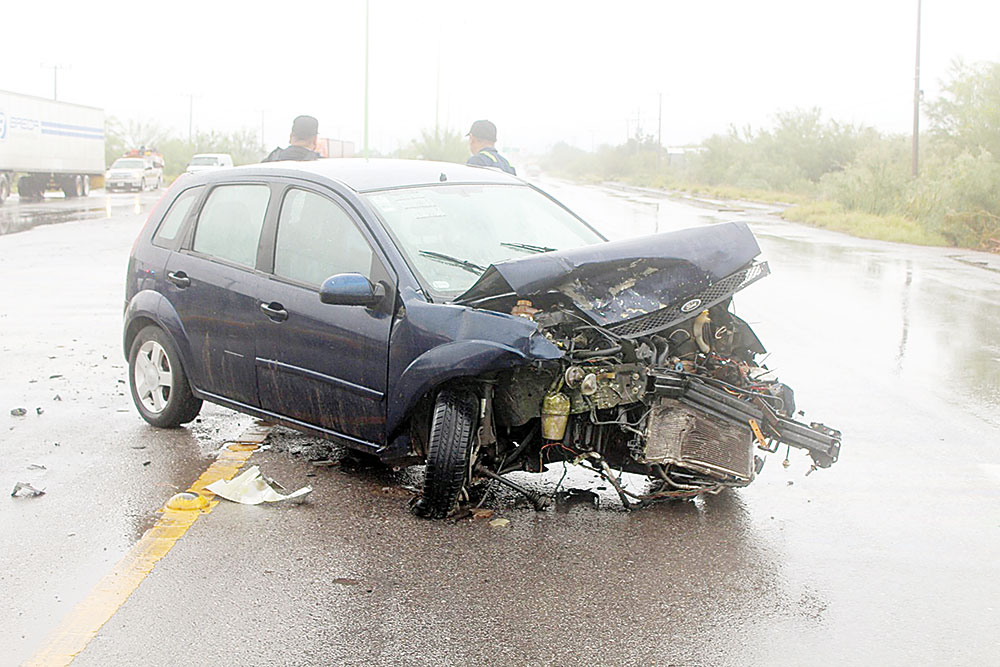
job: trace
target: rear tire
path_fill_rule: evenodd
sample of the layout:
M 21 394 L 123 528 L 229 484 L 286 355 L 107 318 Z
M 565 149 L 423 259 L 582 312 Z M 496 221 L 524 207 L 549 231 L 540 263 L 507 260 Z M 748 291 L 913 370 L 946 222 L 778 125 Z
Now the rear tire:
M 142 178 L 140 186 L 138 191 L 143 192 L 147 190 L 147 182 L 145 178 Z
M 85 197 L 89 196 L 90 192 L 90 179 L 89 175 L 83 175 L 82 178 L 82 192 L 81 196 Z
M 0 204 L 3 204 L 10 194 L 10 182 L 6 174 L 0 174 Z
M 476 425 L 478 402 L 473 392 L 450 389 L 445 389 L 438 394 L 433 411 L 426 460 L 423 494 L 412 507 L 417 516 L 431 519 L 444 518 L 453 511 L 459 494 L 466 482 L 472 443 Z
M 19 198 L 29 200 L 40 197 L 41 193 L 41 189 L 37 187 L 35 179 L 27 176 L 22 176 L 18 182 L 18 190 Z
M 76 198 L 83 195 L 83 180 L 80 175 L 76 175 L 63 182 L 62 189 L 66 198 Z
M 134 404 L 145 421 L 158 428 L 173 428 L 192 421 L 200 411 L 203 401 L 194 397 L 176 349 L 168 336 L 158 327 L 150 325 L 142 329 L 136 336 L 131 347 L 129 357 L 129 383 Z

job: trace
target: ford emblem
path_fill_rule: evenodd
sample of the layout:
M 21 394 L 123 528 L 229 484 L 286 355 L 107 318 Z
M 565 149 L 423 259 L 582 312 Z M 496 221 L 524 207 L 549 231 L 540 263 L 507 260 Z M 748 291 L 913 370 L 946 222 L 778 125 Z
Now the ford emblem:
M 692 299 L 683 304 L 680 309 L 682 313 L 689 313 L 695 310 L 701 306 L 703 300 L 695 298 L 697 299 Z

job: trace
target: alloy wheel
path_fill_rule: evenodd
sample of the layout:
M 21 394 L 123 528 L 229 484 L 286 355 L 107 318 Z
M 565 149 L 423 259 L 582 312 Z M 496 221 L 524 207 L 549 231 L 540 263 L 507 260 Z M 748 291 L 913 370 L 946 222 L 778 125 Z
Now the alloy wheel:
M 153 340 L 147 340 L 140 348 L 135 362 L 134 377 L 136 392 L 144 407 L 153 414 L 159 414 L 168 406 L 172 389 L 173 375 L 169 359 L 165 350 L 159 343 Z

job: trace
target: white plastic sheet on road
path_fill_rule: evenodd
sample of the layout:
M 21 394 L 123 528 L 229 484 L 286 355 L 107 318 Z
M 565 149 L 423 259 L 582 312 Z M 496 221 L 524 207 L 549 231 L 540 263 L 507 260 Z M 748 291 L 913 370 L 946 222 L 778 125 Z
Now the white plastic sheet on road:
M 263 477 L 257 466 L 253 466 L 231 480 L 219 480 L 204 487 L 209 491 L 222 498 L 244 504 L 256 505 L 265 502 L 277 502 L 303 497 L 312 492 L 311 486 L 305 486 L 288 495 L 282 495 L 274 490 L 267 479 Z

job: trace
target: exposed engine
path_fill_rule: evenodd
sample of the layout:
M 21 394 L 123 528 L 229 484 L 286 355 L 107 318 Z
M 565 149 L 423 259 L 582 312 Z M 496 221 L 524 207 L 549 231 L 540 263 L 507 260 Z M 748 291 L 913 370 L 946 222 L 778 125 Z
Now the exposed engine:
M 761 360 L 766 351 L 750 327 L 731 311 L 731 291 L 696 297 L 678 306 L 675 313 L 652 312 L 611 326 L 594 325 L 562 291 L 506 304 L 512 314 L 535 320 L 546 337 L 566 353 L 561 361 L 506 370 L 493 382 L 492 419 L 497 441 L 484 443 L 481 453 L 499 475 L 516 469 L 538 471 L 553 461 L 571 461 L 592 468 L 614 486 L 625 505 L 709 493 L 750 483 L 764 463 L 755 450 L 775 452 L 781 443 L 808 451 L 815 467 L 829 467 L 839 455 L 840 433 L 819 424 L 805 425 L 793 420 L 796 410 L 793 390 L 780 382 Z M 646 475 L 656 482 L 650 492 L 636 495 L 622 488 L 616 470 Z M 733 292 L 767 273 L 766 263 L 745 268 L 730 287 Z

